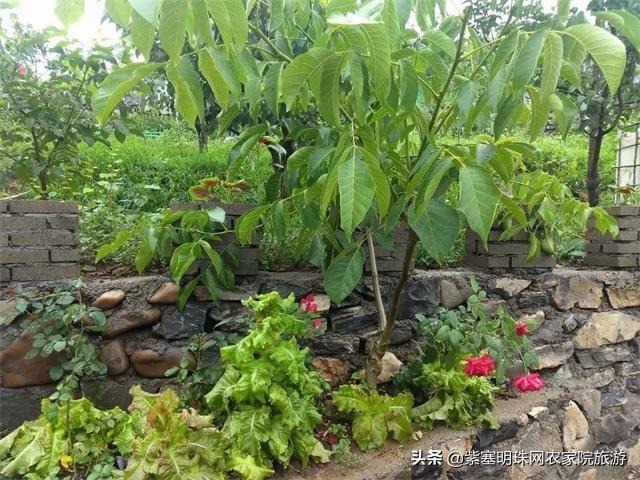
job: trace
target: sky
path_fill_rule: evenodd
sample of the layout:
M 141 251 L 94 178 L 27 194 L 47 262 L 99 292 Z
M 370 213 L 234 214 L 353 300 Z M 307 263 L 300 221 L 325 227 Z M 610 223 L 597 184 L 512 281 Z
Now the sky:
M 104 13 L 104 0 L 85 0 L 85 14 L 79 22 L 70 27 L 69 37 L 76 39 L 83 43 L 88 44 L 95 40 L 105 40 L 109 43 L 118 38 L 114 25 L 110 22 L 100 23 Z M 60 27 L 62 26 L 54 14 L 54 8 L 55 0 L 20 0 L 20 5 L 15 11 L 23 23 L 29 23 L 38 29 L 52 25 Z M 458 12 L 462 10 L 463 0 L 446 0 L 452 12 Z M 555 10 L 556 0 L 543 0 L 544 7 L 550 10 Z M 584 9 L 589 0 L 572 0 L 572 5 Z

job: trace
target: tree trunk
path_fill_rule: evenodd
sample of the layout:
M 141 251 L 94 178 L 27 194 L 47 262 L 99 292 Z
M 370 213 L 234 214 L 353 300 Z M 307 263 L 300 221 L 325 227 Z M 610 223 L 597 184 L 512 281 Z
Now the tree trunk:
M 199 148 L 200 152 L 206 152 L 208 149 L 208 125 L 204 122 L 196 122 L 196 130 L 198 134 L 198 138 Z
M 587 177 L 588 198 L 590 206 L 597 206 L 600 201 L 600 186 L 599 163 L 603 138 L 603 134 L 599 131 L 595 136 L 589 136 L 588 160 Z
M 416 234 L 411 229 L 409 232 L 409 239 L 403 260 L 403 266 L 401 275 L 396 285 L 384 328 L 377 343 L 372 348 L 367 363 L 365 371 L 365 375 L 367 382 L 371 387 L 375 387 L 377 383 L 377 378 L 381 371 L 382 367 L 382 358 L 386 352 L 390 337 L 396 322 L 400 307 L 401 296 L 405 286 L 409 278 L 418 239 Z M 376 302 L 379 308 L 384 308 L 381 300 Z M 378 296 L 380 296 L 380 291 L 377 287 Z
M 41 191 L 41 195 L 42 199 L 47 199 L 48 197 L 48 186 L 47 177 L 48 179 L 47 171 L 46 169 L 42 169 L 38 175 Z

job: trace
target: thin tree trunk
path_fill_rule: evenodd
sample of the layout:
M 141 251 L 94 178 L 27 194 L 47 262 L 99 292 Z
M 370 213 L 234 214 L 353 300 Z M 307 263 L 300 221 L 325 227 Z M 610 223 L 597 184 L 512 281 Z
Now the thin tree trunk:
M 379 278 L 375 253 L 375 249 L 372 235 L 369 233 L 367 236 L 367 242 L 369 255 L 369 259 L 371 267 L 371 275 L 376 305 L 379 315 L 379 331 L 383 331 L 387 322 L 385 309 L 380 287 Z
M 382 358 L 386 352 L 390 337 L 399 313 L 401 297 L 402 293 L 410 275 L 418 239 L 413 230 L 409 230 L 409 237 L 403 261 L 403 266 L 401 275 L 395 288 L 391 304 L 389 309 L 389 313 L 386 317 L 386 324 L 377 343 L 373 346 L 367 362 L 365 375 L 368 384 L 373 387 L 377 384 L 377 378 L 381 371 L 382 367 Z
M 200 152 L 206 152 L 208 149 L 208 125 L 204 122 L 196 122 L 196 129 L 198 134 L 198 138 L 199 148 Z
M 587 177 L 588 198 L 590 206 L 597 206 L 600 201 L 600 186 L 599 163 L 603 138 L 602 134 L 599 130 L 595 137 L 589 136 L 588 160 Z

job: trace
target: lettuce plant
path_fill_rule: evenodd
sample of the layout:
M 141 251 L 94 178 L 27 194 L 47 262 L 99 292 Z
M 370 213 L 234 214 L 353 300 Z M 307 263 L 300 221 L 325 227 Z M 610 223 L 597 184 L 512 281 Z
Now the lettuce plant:
M 274 460 L 286 467 L 293 456 L 306 465 L 310 457 L 326 460 L 329 454 L 314 436 L 314 429 L 322 420 L 317 406 L 325 385 L 319 374 L 311 369 L 308 349 L 300 349 L 296 341 L 309 331 L 309 322 L 301 319 L 293 294 L 283 300 L 276 291 L 243 301 L 244 305 L 252 309 L 256 318 L 255 327 L 237 344 L 221 348 L 221 358 L 226 370 L 215 386 L 205 397 L 205 401 L 217 418 L 225 418 L 222 431 L 233 439 L 232 467 L 245 475 L 241 468 L 248 468 L 246 464 L 238 465 L 238 459 L 242 458 L 263 469 L 270 469 Z
M 414 408 L 413 413 L 413 420 L 423 427 L 429 429 L 433 428 L 435 424 L 442 423 L 452 428 L 463 428 L 469 425 L 481 425 L 485 424 L 491 428 L 498 428 L 498 424 L 491 412 L 494 402 L 494 395 L 498 390 L 487 377 L 466 375 L 457 368 L 448 369 L 437 362 L 422 365 L 422 374 L 413 380 L 416 388 L 420 389 L 430 397 L 427 402 Z
M 138 436 L 133 443 L 133 451 L 124 474 L 125 480 L 161 479 L 166 480 L 181 479 L 198 480 L 226 478 L 226 450 L 230 443 L 225 434 L 213 426 L 211 416 L 200 415 L 193 409 L 179 410 L 180 400 L 173 390 L 168 389 L 158 394 L 145 393 L 138 385 L 131 388 L 132 402 L 130 410 L 143 415 L 146 420 L 142 435 Z
M 413 396 L 409 393 L 405 393 L 395 396 L 381 395 L 374 391 L 368 393 L 362 387 L 355 385 L 342 385 L 340 389 L 333 393 L 333 400 L 339 411 L 353 414 L 352 435 L 359 447 L 364 450 L 377 448 L 383 445 L 390 432 L 397 441 L 406 441 L 410 439 L 412 434 L 411 415 L 411 409 L 413 405 Z
M 143 419 L 138 413 L 128 414 L 117 407 L 110 410 L 102 410 L 95 408 L 87 398 L 71 400 L 61 404 L 53 403 L 46 398 L 42 403 L 42 413 L 37 419 L 25 423 L 0 440 L 0 478 L 27 478 L 31 479 L 56 478 L 63 473 L 82 471 L 92 465 L 106 465 L 112 463 L 115 455 L 127 455 L 131 453 L 131 446 L 142 427 Z

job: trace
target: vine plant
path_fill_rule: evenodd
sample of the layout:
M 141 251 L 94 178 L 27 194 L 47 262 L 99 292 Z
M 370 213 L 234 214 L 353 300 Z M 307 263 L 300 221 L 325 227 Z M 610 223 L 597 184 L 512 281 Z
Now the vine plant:
M 401 272 L 387 310 L 374 276 L 381 335 L 372 351 L 366 378 L 374 385 L 393 328 L 419 240 L 432 258 L 440 261 L 453 244 L 464 222 L 485 241 L 501 206 L 514 212 L 515 220 L 526 223 L 527 212 L 512 199 L 509 187 L 520 155 L 532 153 L 533 147 L 503 136 L 507 128 L 517 123 L 526 123 L 533 139 L 543 130 L 550 112 L 566 126 L 573 118 L 576 108 L 569 98 L 555 90 L 559 79 L 579 70 L 587 54 L 600 66 L 613 96 L 625 69 L 625 47 L 619 39 L 580 16 L 558 17 L 553 27 L 529 31 L 511 27 L 513 14 L 521 2 L 517 0 L 504 28 L 486 39 L 477 34 L 468 10 L 453 16 L 436 0 L 293 0 L 285 2 L 273 0 L 120 0 L 109 2 L 109 14 L 128 28 L 144 56 L 156 35 L 169 60 L 165 62 L 137 62 L 112 72 L 93 96 L 92 105 L 99 120 L 104 122 L 123 97 L 150 73 L 163 68 L 176 90 L 176 109 L 191 124 L 203 115 L 200 75 L 211 85 L 225 116 L 247 109 L 255 120 L 259 111 L 271 110 L 281 121 L 249 124 L 230 153 L 229 172 L 233 172 L 249 151 L 279 124 L 294 118 L 306 121 L 283 138 L 274 138 L 282 144 L 295 143 L 295 152 L 288 157 L 280 178 L 280 197 L 245 214 L 236 225 L 236 235 L 245 243 L 260 224 L 269 221 L 286 228 L 286 218 L 295 210 L 301 212 L 305 228 L 299 241 L 311 244 L 311 260 L 325 271 L 325 290 L 336 303 L 344 299 L 361 280 L 368 250 L 374 272 L 373 239 L 385 245 L 400 222 L 407 222 L 411 229 Z M 475 145 L 453 143 L 447 140 L 453 128 L 491 132 Z M 615 223 L 604 211 L 589 209 L 599 230 L 616 233 Z M 457 202 L 449 202 L 448 191 L 457 192 Z

